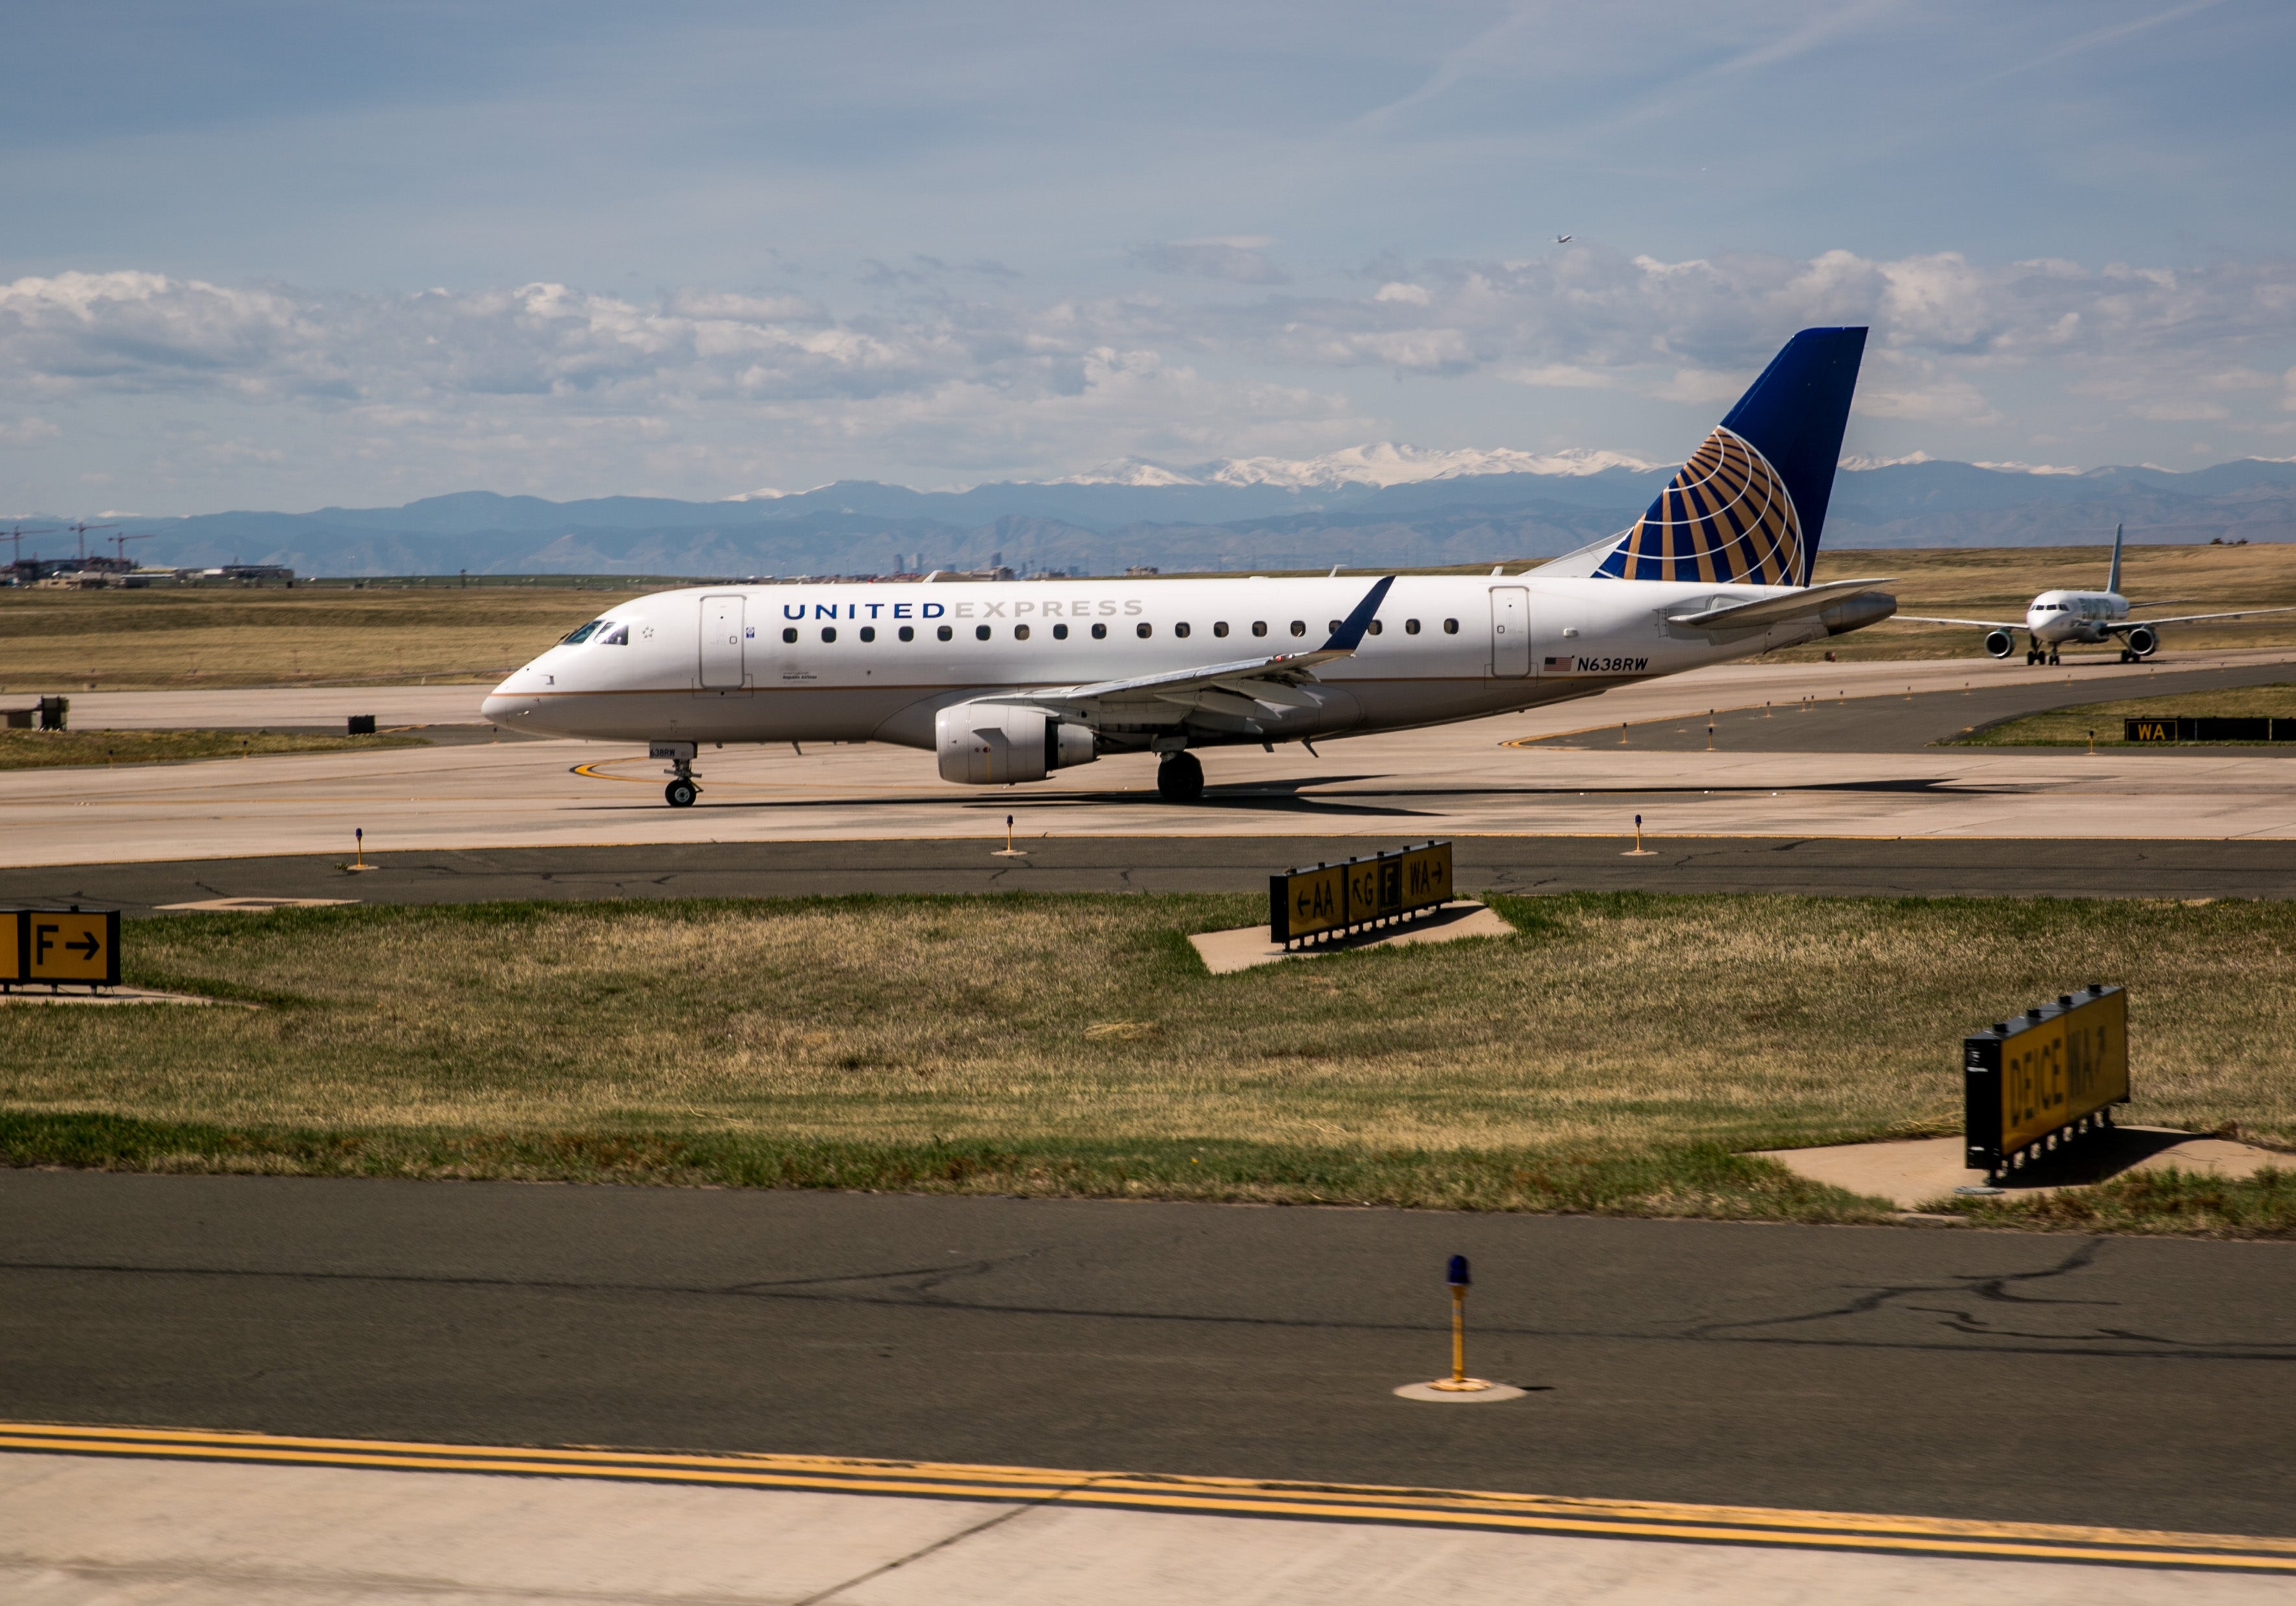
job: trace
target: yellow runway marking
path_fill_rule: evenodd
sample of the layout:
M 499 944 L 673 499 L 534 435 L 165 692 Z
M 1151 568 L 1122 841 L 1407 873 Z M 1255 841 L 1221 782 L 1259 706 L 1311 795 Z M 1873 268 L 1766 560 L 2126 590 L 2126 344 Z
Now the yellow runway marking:
M 460 1445 L 220 1432 L 0 1422 L 0 1451 L 191 1460 L 254 1464 L 576 1478 L 1095 1507 L 1168 1512 L 1373 1523 L 1605 1537 L 2296 1575 L 2296 1540 L 1773 1509 L 1595 1500 L 1473 1491 L 1279 1483 L 1243 1479 L 757 1454 L 699 1454 Z

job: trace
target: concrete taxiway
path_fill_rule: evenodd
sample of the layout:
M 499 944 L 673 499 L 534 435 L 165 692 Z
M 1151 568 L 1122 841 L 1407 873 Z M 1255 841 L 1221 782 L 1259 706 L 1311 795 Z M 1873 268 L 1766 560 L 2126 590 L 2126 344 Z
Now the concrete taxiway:
M 479 1444 L 619 1446 L 1123 1471 L 2281 1536 L 2296 1535 L 2284 1476 L 2296 1437 L 2296 1288 L 2289 1245 L 1634 1220 L 800 1192 L 0 1172 L 0 1417 Z M 1523 1399 L 1466 1410 L 1414 1404 L 1390 1392 L 1448 1364 L 1444 1258 L 1471 1256 L 1470 1370 L 1531 1389 Z
M 1964 682 L 2007 686 L 2040 671 L 1960 660 L 1933 664 L 1735 666 L 1663 681 L 1585 702 L 1429 731 L 1358 738 L 1322 748 L 1214 752 L 1208 762 L 1214 785 L 1199 806 L 1156 803 L 1150 759 L 1117 758 L 1030 786 L 981 792 L 939 783 L 926 755 L 875 745 L 706 751 L 701 806 L 675 812 L 660 802 L 661 765 L 614 745 L 529 742 L 126 768 L 18 771 L 0 777 L 11 862 L 18 866 L 343 852 L 358 828 L 373 851 L 1001 837 L 1008 813 L 1026 837 L 1599 835 L 1628 832 L 1638 813 L 1652 832 L 1675 837 L 2296 839 L 2296 769 L 2268 748 L 2115 753 L 1950 748 L 1908 751 L 1677 752 L 1581 743 L 1567 749 L 1518 745 L 1578 729 L 1596 711 L 1628 721 L 1675 718 L 1709 705 L 1786 707 L 1806 692 L 1893 715 L 1909 694 L 1956 700 Z M 2081 698 L 2150 684 L 2150 665 L 2082 668 Z M 158 719 L 192 693 L 125 694 L 115 717 Z M 2284 659 L 2253 655 L 2192 667 L 2278 676 Z
M 1478 1494 L 1254 1485 L 1104 1473 L 834 1462 L 795 1457 L 694 1457 L 168 1433 L 107 1438 L 0 1423 L 5 1443 L 70 1445 L 82 1453 L 0 1454 L 1 1588 L 11 1599 L 109 1606 L 376 1606 L 381 1602 L 713 1602 L 719 1606 L 944 1606 L 954 1602 L 1166 1606 L 1175 1601 L 1320 1606 L 1428 1599 L 1464 1604 L 1603 1602 L 1607 1606 L 1817 1606 L 1836 1602 L 2012 1598 L 2029 1606 L 2144 1606 L 2168 1596 L 2200 1606 L 2286 1601 L 2296 1569 L 2296 1543 L 2007 1524 L 1858 1520 L 1761 1510 L 1529 1500 Z
M 1964 689 L 1833 697 L 1710 709 L 1710 719 L 1696 709 L 1636 723 L 1532 739 L 1537 745 L 1685 753 L 1703 751 L 1710 738 L 1719 750 L 1786 753 L 1914 752 L 2019 717 L 2102 701 L 2226 691 L 2285 683 L 2296 676 L 2296 668 L 2278 662 L 2198 668 L 2146 666 L 2143 676 L 2123 672 L 2112 684 L 2092 683 L 2086 669 L 2029 670 L 2030 679 L 1973 678 Z M 2108 718 L 2095 733 L 2101 741 L 2119 742 L 2120 722 Z M 2296 744 L 2252 750 L 2296 757 Z

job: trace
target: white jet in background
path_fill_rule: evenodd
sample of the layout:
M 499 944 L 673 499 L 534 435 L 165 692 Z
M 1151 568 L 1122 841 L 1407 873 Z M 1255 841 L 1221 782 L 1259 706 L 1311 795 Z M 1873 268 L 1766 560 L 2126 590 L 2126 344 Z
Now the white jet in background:
M 2132 609 L 2177 605 L 2175 601 L 2135 604 L 2120 593 L 2123 527 L 2117 525 L 2108 578 L 2103 591 L 2054 589 L 2041 593 L 2030 602 L 2021 622 L 1897 614 L 1900 622 L 1965 626 L 1986 629 L 1985 650 L 1992 658 L 2005 659 L 2015 650 L 2013 633 L 2021 628 L 2029 634 L 2025 663 L 2058 665 L 2061 647 L 2068 643 L 2103 644 L 2116 636 L 2120 637 L 2120 662 L 2147 660 L 2159 649 L 2161 626 L 2295 611 L 2296 608 L 2278 607 L 2136 619 L 2130 618 Z
M 1869 578 L 1809 584 L 1866 332 L 1852 327 L 1798 333 L 1628 531 L 1521 575 L 1283 578 L 1134 579 L 704 586 L 642 596 L 582 627 L 500 684 L 483 704 L 487 719 L 520 730 L 647 743 L 673 766 L 666 799 L 682 808 L 699 796 L 693 766 L 701 744 L 878 741 L 934 751 L 944 780 L 974 785 L 1025 783 L 1115 753 L 1157 753 L 1160 796 L 1192 802 L 1205 786 L 1196 750 L 1412 729 L 1555 702 L 1857 629 L 1890 616 L 1896 602 Z

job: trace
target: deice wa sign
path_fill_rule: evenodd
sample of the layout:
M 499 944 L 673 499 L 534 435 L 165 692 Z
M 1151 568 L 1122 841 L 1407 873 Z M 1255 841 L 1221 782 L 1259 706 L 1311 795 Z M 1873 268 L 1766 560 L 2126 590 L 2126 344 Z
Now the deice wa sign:
M 1964 1039 L 1966 1165 L 1995 1176 L 2086 1133 L 2097 1132 L 2111 1124 L 2110 1106 L 2129 1100 L 2127 995 L 2123 987 L 2093 985 Z

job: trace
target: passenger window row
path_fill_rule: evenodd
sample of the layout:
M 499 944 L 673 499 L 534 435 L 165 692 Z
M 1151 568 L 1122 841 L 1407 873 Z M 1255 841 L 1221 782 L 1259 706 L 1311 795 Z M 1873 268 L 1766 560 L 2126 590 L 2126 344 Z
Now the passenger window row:
M 1025 623 L 1013 626 L 1013 640 L 1030 640 L 1032 627 Z M 857 633 L 863 643 L 873 643 L 878 637 L 874 626 L 862 626 Z M 1068 640 L 1070 627 L 1065 623 L 1054 623 L 1050 632 L 1055 640 Z M 975 639 L 984 642 L 993 639 L 992 627 L 983 624 L 974 627 Z M 836 627 L 824 627 L 819 636 L 824 643 L 835 643 L 839 635 Z M 1297 638 L 1307 635 L 1307 623 L 1301 619 L 1290 621 L 1290 635 Z M 1144 620 L 1136 625 L 1136 635 L 1143 640 L 1152 636 L 1153 626 Z M 954 627 L 944 623 L 937 627 L 937 639 L 945 643 L 954 639 Z M 800 631 L 792 627 L 783 629 L 782 638 L 785 644 L 794 644 L 800 640 Z M 1095 622 L 1089 627 L 1093 640 L 1107 638 L 1107 624 Z M 913 642 L 916 635 L 914 627 L 901 626 L 897 638 L 903 643 Z M 1460 627 L 1457 619 L 1445 619 L 1442 628 L 1447 635 L 1458 635 Z M 1172 627 L 1176 637 L 1187 638 L 1193 627 L 1185 621 Z M 1405 620 L 1406 635 L 1420 634 L 1421 621 L 1414 618 Z M 1229 625 L 1222 620 L 1213 625 L 1213 634 L 1223 638 L 1229 634 Z M 1265 621 L 1254 621 L 1251 635 L 1264 637 L 1268 630 Z M 1383 633 L 1382 622 L 1374 619 L 1368 628 L 1373 635 Z M 1329 633 L 1337 634 L 1343 621 L 1332 619 L 1328 625 Z

